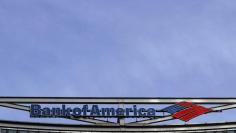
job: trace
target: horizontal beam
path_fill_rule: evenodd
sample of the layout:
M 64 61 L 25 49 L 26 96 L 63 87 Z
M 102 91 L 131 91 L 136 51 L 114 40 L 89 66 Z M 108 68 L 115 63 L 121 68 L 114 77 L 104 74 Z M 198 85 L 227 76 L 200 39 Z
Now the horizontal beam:
M 76 132 L 80 131 L 89 132 L 169 132 L 179 132 L 183 133 L 192 132 L 198 132 L 203 131 L 201 132 L 214 131 L 221 131 L 232 130 L 236 130 L 236 123 L 234 122 L 220 123 L 212 123 L 196 124 L 176 125 L 168 125 L 160 126 L 162 125 L 152 126 L 104 126 L 98 125 L 100 126 L 92 125 L 88 125 L 62 124 L 42 123 L 25 122 L 9 121 L 0 120 L 0 124 L 2 129 L 6 128 L 9 129 L 15 129 L 20 130 L 18 129 L 25 130 L 23 129 L 30 130 L 34 130 L 48 132 L 46 131 L 53 132 L 51 131 L 64 132 Z
M 176 102 L 187 101 L 200 104 L 236 104 L 236 98 L 159 98 L 151 97 L 153 98 L 141 97 L 0 97 L 0 103 L 19 103 L 28 104 L 32 103 L 45 104 L 91 104 L 172 104 L 176 103 Z

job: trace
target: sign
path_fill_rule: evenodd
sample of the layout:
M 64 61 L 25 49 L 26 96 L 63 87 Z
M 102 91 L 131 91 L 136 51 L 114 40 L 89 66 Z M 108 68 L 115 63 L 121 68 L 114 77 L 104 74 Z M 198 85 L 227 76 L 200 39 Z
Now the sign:
M 104 118 L 113 117 L 144 117 L 149 117 L 151 118 L 157 116 L 159 112 L 166 112 L 170 114 L 173 118 L 179 119 L 183 121 L 188 121 L 198 116 L 212 111 L 211 109 L 198 105 L 194 104 L 190 102 L 180 102 L 173 105 L 172 105 L 160 110 L 158 110 L 154 108 L 142 108 L 144 107 L 139 108 L 136 104 L 131 107 L 125 108 L 102 107 L 98 105 L 83 105 L 80 107 L 68 107 L 67 105 L 63 104 L 59 107 L 43 107 L 40 105 L 36 104 L 32 104 L 30 110 L 30 117 L 35 118 L 51 118 L 72 117 L 106 117 Z
M 81 107 L 73 107 L 75 108 L 68 107 L 65 105 L 63 104 L 59 109 L 58 107 L 54 108 L 45 107 L 43 108 L 39 105 L 32 104 L 31 107 L 30 112 L 30 116 L 33 117 L 68 117 L 72 116 L 77 117 L 116 117 L 120 116 L 127 117 L 151 117 L 155 116 L 156 110 L 153 108 L 137 108 L 137 105 L 133 105 L 133 107 L 131 108 L 111 108 L 105 107 L 107 108 L 102 107 L 102 108 L 97 105 L 92 105 L 90 109 L 88 105 L 84 105 Z

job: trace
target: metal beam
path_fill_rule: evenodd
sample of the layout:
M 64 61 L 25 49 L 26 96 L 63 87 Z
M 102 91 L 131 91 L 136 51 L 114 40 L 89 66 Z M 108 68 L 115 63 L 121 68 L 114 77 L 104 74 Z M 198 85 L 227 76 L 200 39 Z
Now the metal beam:
M 141 126 L 103 126 L 97 125 L 99 126 L 93 125 L 88 125 L 62 124 L 42 123 L 25 122 L 9 121 L 0 120 L 0 124 L 2 129 L 6 128 L 7 129 L 15 129 L 20 130 L 18 129 L 32 131 L 34 130 L 48 132 L 83 132 L 81 131 L 88 132 L 163 132 L 168 133 L 179 132 L 177 133 L 198 132 L 221 131 L 232 130 L 236 130 L 236 123 L 234 122 L 218 123 L 212 123 L 196 124 L 176 125 L 169 125 Z
M 85 122 L 94 124 L 99 125 L 116 125 L 116 123 L 108 121 L 102 120 L 91 118 L 79 118 L 71 117 L 67 119 L 74 120 Z
M 30 107 L 28 106 L 20 105 L 12 103 L 0 103 L 0 106 L 14 109 L 26 111 L 30 111 Z
M 221 111 L 231 109 L 236 108 L 236 104 L 229 104 L 231 105 L 227 105 L 219 106 L 211 108 L 213 111 Z
M 155 97 L 151 98 L 143 97 L 130 97 L 132 98 L 124 97 L 0 97 L 0 103 L 26 103 L 50 104 L 63 104 L 61 103 L 70 104 L 173 104 L 177 102 L 186 101 L 201 104 L 236 104 L 236 98 L 161 98 Z
M 154 119 L 149 119 L 133 122 L 125 124 L 128 125 L 146 125 L 150 124 L 157 123 L 161 122 L 176 119 L 171 116 L 165 116 L 165 117 Z

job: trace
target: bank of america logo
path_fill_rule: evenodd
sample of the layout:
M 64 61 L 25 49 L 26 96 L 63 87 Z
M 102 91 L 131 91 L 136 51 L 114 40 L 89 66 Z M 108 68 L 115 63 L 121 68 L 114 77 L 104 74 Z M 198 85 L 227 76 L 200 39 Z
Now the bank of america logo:
M 198 116 L 212 111 L 211 109 L 198 105 L 194 104 L 190 102 L 179 102 L 171 106 L 165 107 L 167 108 L 162 109 L 162 111 L 170 113 L 174 118 L 179 119 L 186 122 Z

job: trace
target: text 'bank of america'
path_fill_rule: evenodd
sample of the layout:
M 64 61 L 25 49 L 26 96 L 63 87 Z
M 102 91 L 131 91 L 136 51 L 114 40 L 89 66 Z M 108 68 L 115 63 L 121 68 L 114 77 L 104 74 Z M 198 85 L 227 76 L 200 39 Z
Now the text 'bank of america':
M 41 105 L 33 104 L 32 103 L 30 110 L 30 117 L 68 117 L 72 116 L 77 117 L 92 117 L 90 116 L 99 117 L 115 117 L 119 116 L 132 117 L 151 117 L 156 116 L 156 109 L 152 108 L 138 108 L 137 105 L 133 105 L 132 108 L 113 108 L 109 107 L 104 108 L 104 107 L 101 108 L 97 105 L 92 105 L 90 108 L 88 105 L 84 105 L 81 107 L 68 107 L 65 105 L 64 104 L 59 107 L 53 107 L 51 108 L 47 107 L 43 107 L 42 109 Z

